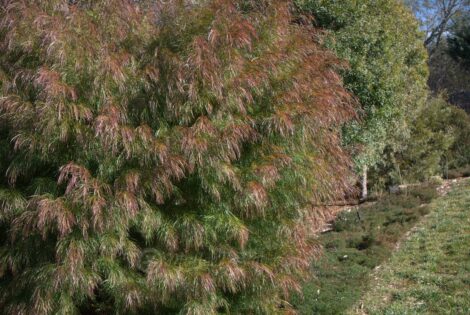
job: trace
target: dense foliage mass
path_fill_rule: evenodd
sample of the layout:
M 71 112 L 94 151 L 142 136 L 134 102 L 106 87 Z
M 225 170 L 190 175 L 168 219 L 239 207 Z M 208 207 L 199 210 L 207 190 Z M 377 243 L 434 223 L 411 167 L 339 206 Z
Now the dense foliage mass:
M 456 138 L 455 129 L 451 121 L 454 116 L 450 106 L 443 100 L 438 98 L 430 100 L 413 122 L 410 140 L 402 151 L 397 153 L 393 159 L 396 164 L 393 174 L 395 178 L 395 182 L 414 182 L 418 180 L 424 181 L 434 175 L 442 174 L 442 169 L 447 161 L 447 156 Z
M 462 109 L 452 106 L 450 106 L 450 115 L 448 123 L 453 129 L 454 141 L 449 150 L 448 154 L 446 154 L 446 158 L 444 166 L 444 172 L 453 169 L 470 166 L 470 116 Z
M 466 20 L 460 24 L 455 26 L 455 30 L 448 39 L 449 48 L 449 52 L 452 58 L 453 58 L 468 70 L 470 70 L 470 13 L 469 13 Z
M 345 132 L 346 144 L 358 144 L 361 149 L 355 157 L 358 168 L 375 168 L 383 159 L 383 152 L 387 150 L 399 151 L 409 136 L 410 130 L 409 120 L 415 116 L 417 111 L 424 103 L 427 96 L 426 81 L 427 77 L 426 54 L 423 44 L 423 36 L 419 30 L 417 22 L 402 2 L 393 0 L 365 0 L 361 1 L 351 0 L 340 1 L 322 0 L 298 0 L 299 6 L 316 16 L 315 24 L 327 30 L 330 34 L 327 46 L 331 48 L 342 58 L 347 59 L 351 68 L 343 74 L 346 85 L 358 98 L 363 109 L 362 120 L 349 125 Z
M 102 1 L 24 0 L 8 2 L 0 19 L 0 75 L 2 87 L 0 105 L 0 308 L 3 314 L 212 314 L 223 312 L 250 314 L 273 314 L 289 310 L 284 300 L 290 291 L 296 289 L 318 247 L 311 237 L 330 211 L 315 205 L 340 196 L 348 189 L 351 164 L 340 146 L 340 125 L 355 116 L 353 103 L 336 72 L 341 63 L 318 44 L 319 34 L 299 15 L 294 17 L 289 2 L 233 0 L 147 2 L 143 1 L 108 0 Z
M 426 181 L 433 176 L 454 177 L 453 174 L 460 176 L 464 175 L 470 163 L 470 117 L 464 110 L 449 104 L 441 97 L 429 98 L 426 104 L 411 121 L 411 130 L 409 138 L 400 151 L 385 151 L 382 164 L 372 180 L 376 182 L 381 182 L 386 186 L 394 185 L 400 183 L 414 183 L 418 181 Z

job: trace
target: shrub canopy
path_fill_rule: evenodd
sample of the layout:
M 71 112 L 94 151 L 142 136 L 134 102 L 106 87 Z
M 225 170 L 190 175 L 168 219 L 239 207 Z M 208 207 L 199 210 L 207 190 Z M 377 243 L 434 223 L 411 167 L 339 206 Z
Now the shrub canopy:
M 340 125 L 355 117 L 353 102 L 335 71 L 343 65 L 317 43 L 321 36 L 297 14 L 288 1 L 258 1 L 228 0 L 155 2 L 114 0 L 97 1 L 19 0 L 6 6 L 0 20 L 0 79 L 2 87 L 0 105 L 0 309 L 7 314 L 109 314 L 113 313 L 212 314 L 219 312 L 273 314 L 289 308 L 283 302 L 289 291 L 299 289 L 298 281 L 319 249 L 311 237 L 328 216 L 329 210 L 314 206 L 342 195 L 349 187 L 350 161 L 340 145 Z
M 393 159 L 396 163 L 395 168 L 396 171 L 392 173 L 395 179 L 400 176 L 407 182 L 411 182 L 427 180 L 434 175 L 442 175 L 446 176 L 449 170 L 460 168 L 470 165 L 470 116 L 463 110 L 447 103 L 441 96 L 435 98 L 431 98 L 413 122 L 411 137 L 409 142 L 402 152 L 396 153 Z

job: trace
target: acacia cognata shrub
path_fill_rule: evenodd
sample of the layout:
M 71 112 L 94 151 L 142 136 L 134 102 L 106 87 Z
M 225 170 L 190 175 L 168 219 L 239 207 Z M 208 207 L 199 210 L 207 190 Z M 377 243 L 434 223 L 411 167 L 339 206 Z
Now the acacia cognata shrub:
M 112 0 L 99 1 L 21 0 L 7 3 L 0 24 L 2 95 L 0 105 L 0 136 L 9 149 L 1 150 L 0 211 L 0 308 L 7 314 L 156 314 L 213 314 L 217 313 L 272 314 L 290 310 L 285 300 L 289 292 L 297 289 L 319 247 L 311 237 L 328 216 L 328 210 L 314 206 L 347 192 L 351 163 L 340 145 L 339 128 L 345 121 L 355 118 L 354 104 L 335 71 L 343 65 L 318 45 L 319 35 L 302 20 L 288 1 L 256 1 L 228 0 L 155 2 Z

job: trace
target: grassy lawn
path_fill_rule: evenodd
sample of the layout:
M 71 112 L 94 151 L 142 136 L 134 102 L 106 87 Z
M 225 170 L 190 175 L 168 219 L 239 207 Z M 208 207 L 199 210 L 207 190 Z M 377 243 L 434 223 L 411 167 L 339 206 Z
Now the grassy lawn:
M 375 282 L 350 314 L 359 314 L 470 314 L 470 181 L 467 180 L 454 189 L 450 194 L 432 203 L 430 215 L 420 223 L 410 237 L 384 266 L 374 272 Z
M 429 211 L 426 205 L 437 196 L 435 187 L 418 187 L 401 194 L 387 196 L 374 204 L 365 205 L 356 210 L 341 214 L 335 222 L 332 231 L 321 235 L 320 240 L 325 249 L 324 256 L 312 265 L 312 273 L 314 278 L 306 283 L 303 288 L 303 297 L 299 296 L 293 298 L 291 302 L 297 309 L 300 314 L 343 314 L 357 303 L 369 287 L 370 275 L 376 266 L 381 264 L 392 255 L 397 242 Z

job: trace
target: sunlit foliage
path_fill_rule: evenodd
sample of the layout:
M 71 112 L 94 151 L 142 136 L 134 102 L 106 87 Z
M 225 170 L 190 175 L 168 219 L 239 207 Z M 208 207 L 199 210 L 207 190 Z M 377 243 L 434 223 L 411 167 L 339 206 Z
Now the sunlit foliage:
M 428 72 L 426 63 L 427 55 L 423 44 L 424 36 L 419 30 L 418 23 L 412 13 L 401 1 L 391 0 L 346 0 L 342 1 L 324 0 L 297 0 L 303 9 L 315 16 L 314 24 L 325 29 L 330 34 L 325 44 L 332 49 L 342 58 L 346 59 L 350 64 L 349 70 L 343 73 L 346 85 L 358 98 L 363 109 L 360 121 L 350 124 L 345 133 L 346 143 L 358 146 L 361 150 L 355 155 L 356 165 L 360 168 L 366 167 L 372 170 L 381 161 L 385 150 L 400 151 L 409 136 L 411 123 L 420 107 L 424 105 L 427 97 L 427 88 L 426 83 Z
M 349 188 L 351 163 L 341 148 L 339 130 L 343 123 L 355 117 L 353 102 L 335 71 L 344 65 L 319 45 L 320 36 L 288 1 L 213 0 L 203 1 L 100 1 L 22 0 L 5 2 L 0 21 L 0 78 L 2 87 L 0 105 L 0 308 L 3 314 L 213 314 L 217 313 L 270 314 L 289 312 L 289 304 L 284 302 L 291 290 L 299 290 L 299 283 L 319 249 L 312 236 L 330 214 L 318 204 L 341 197 Z

